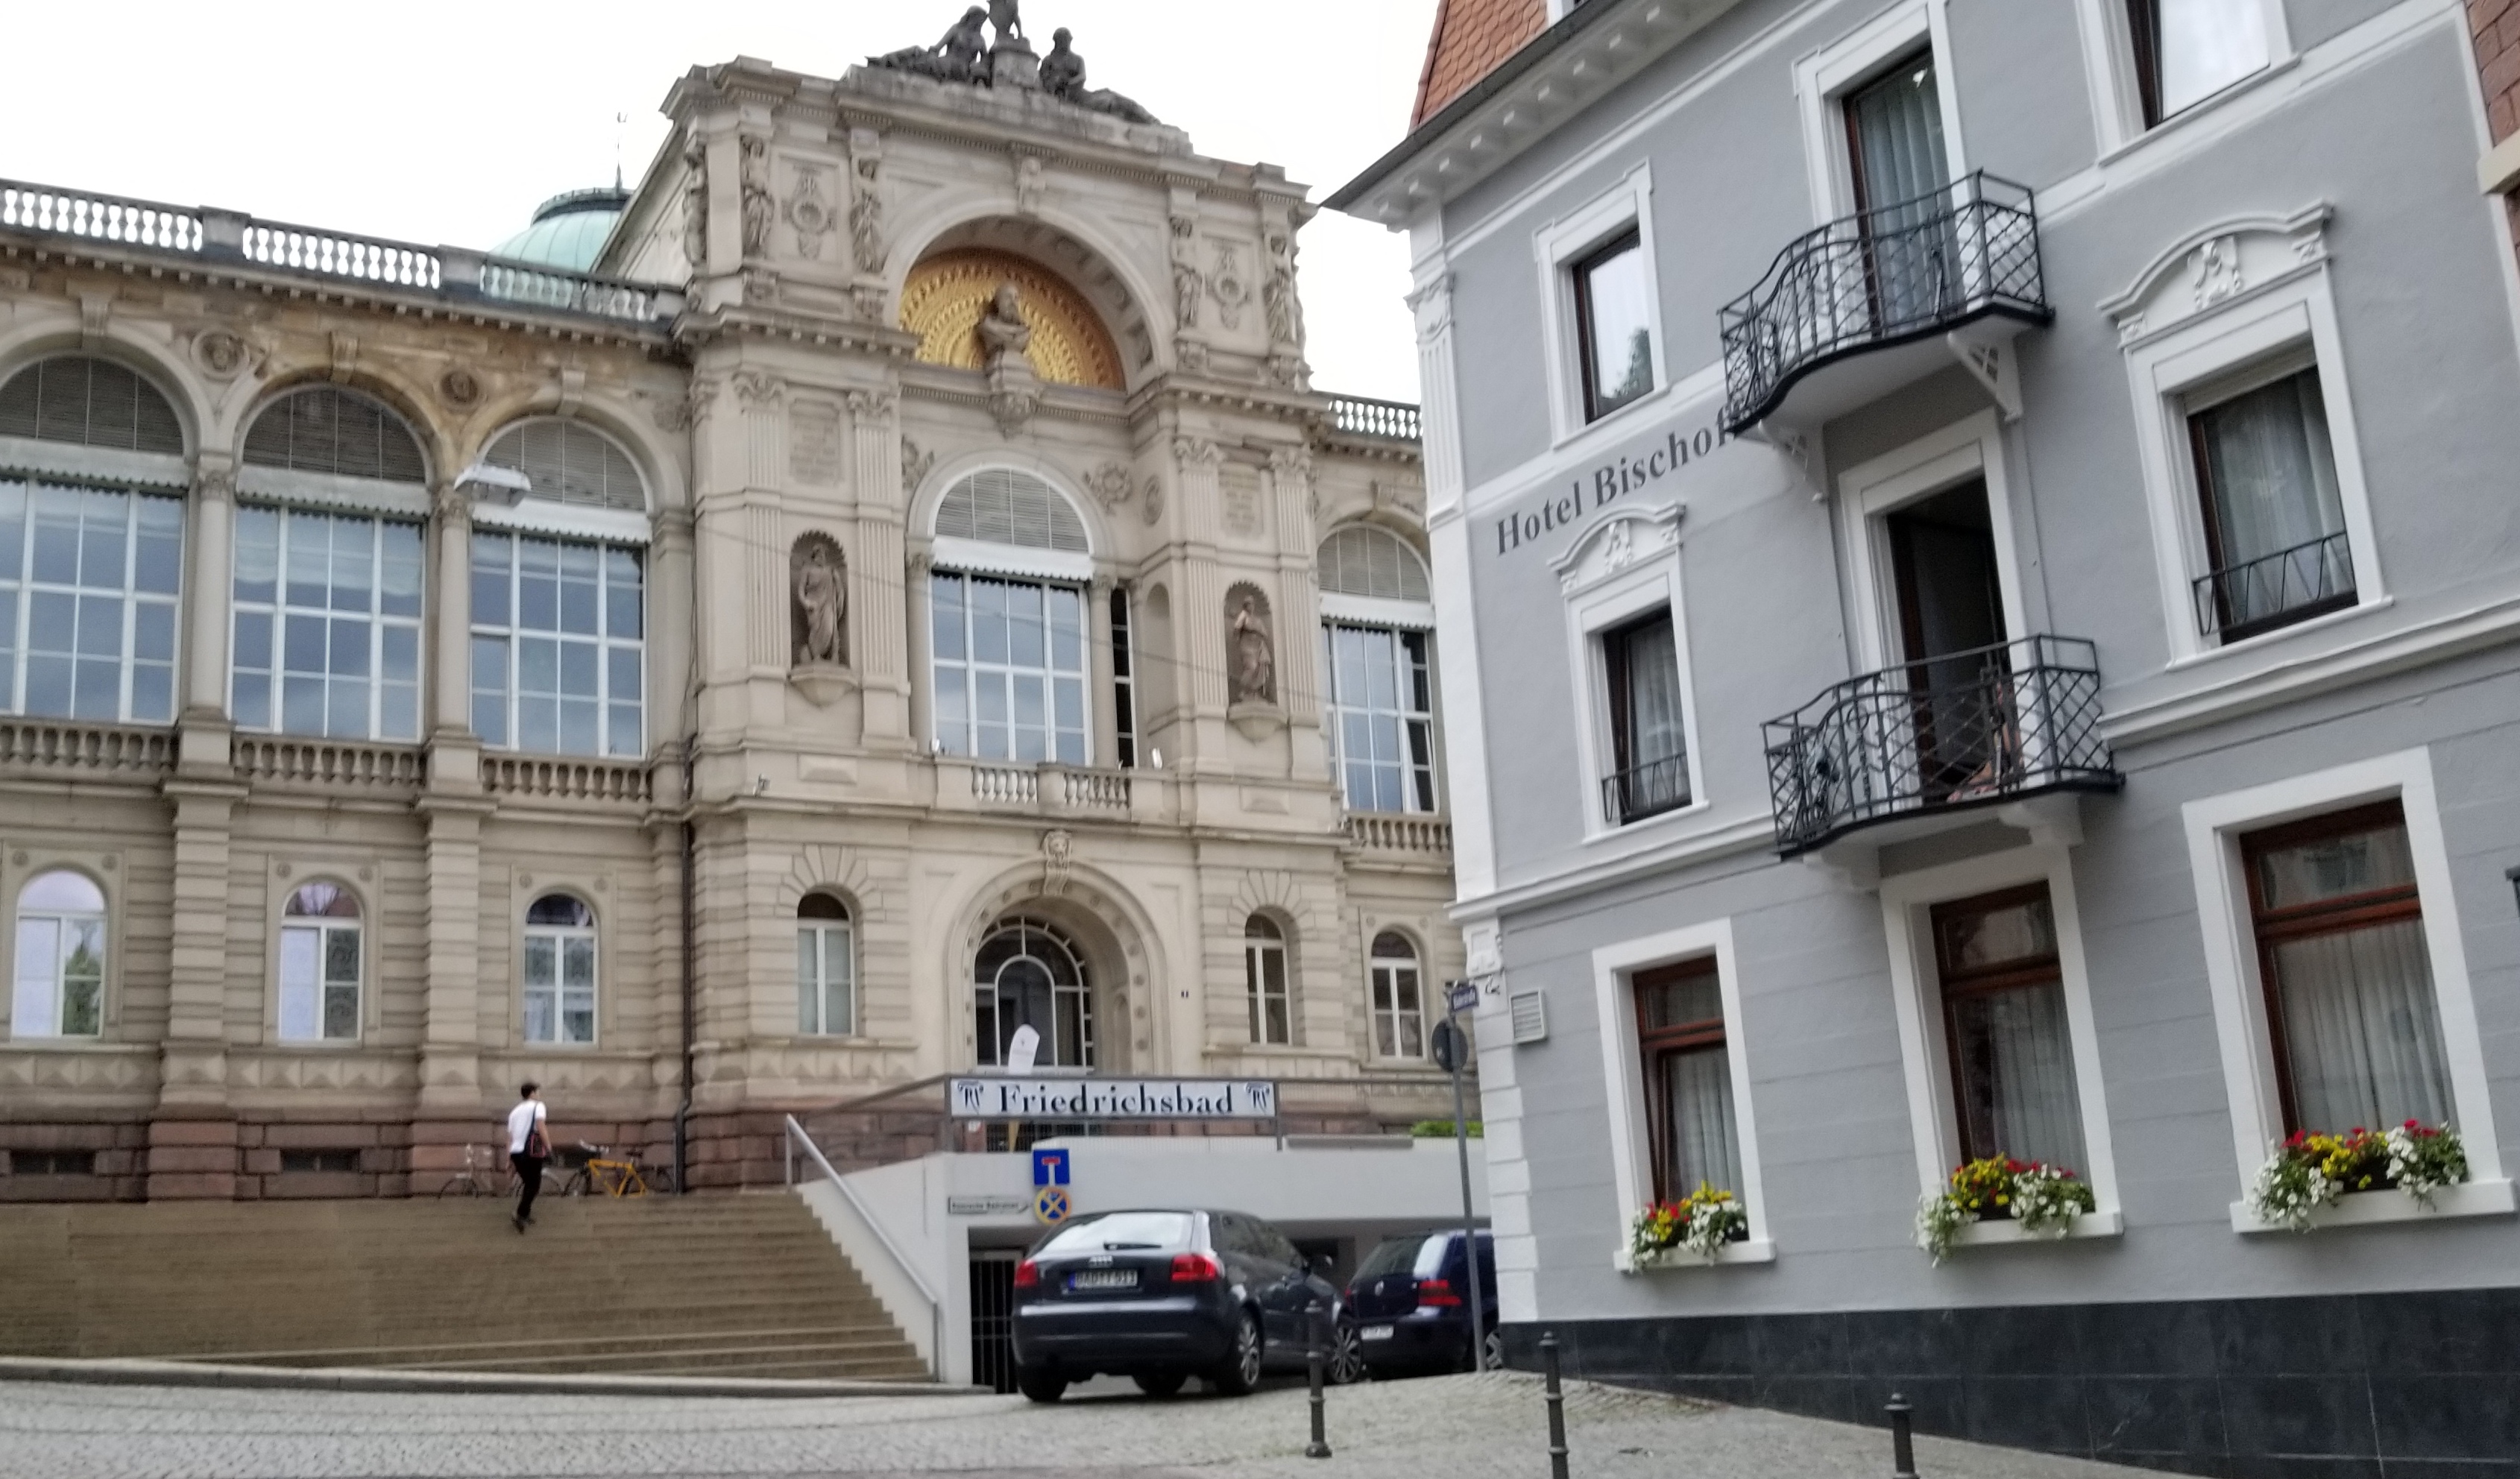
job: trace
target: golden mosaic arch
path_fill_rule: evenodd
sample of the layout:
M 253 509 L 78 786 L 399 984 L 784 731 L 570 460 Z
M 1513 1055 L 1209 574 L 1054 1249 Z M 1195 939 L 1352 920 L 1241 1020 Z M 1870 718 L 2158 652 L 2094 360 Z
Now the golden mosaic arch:
M 1027 354 L 1036 375 L 1045 381 L 1118 390 L 1126 388 L 1115 344 L 1090 303 L 1060 277 L 1023 258 L 995 250 L 968 248 L 941 252 L 917 263 L 902 291 L 901 327 L 919 336 L 918 361 L 974 370 L 984 368 L 976 328 L 1001 283 L 1012 282 L 1018 291 L 1020 317 L 1033 331 Z

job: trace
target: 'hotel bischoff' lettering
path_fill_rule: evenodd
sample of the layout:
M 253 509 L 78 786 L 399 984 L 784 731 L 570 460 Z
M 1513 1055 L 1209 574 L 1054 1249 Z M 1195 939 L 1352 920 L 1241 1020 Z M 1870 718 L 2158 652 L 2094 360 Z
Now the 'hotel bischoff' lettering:
M 1550 533 L 1568 527 L 1618 499 L 1644 488 L 1708 456 L 1732 438 L 1709 424 L 1691 431 L 1670 430 L 1664 443 L 1642 456 L 1615 458 L 1571 480 L 1568 492 L 1550 499 L 1536 511 L 1508 515 L 1497 523 L 1498 555 L 1508 555 Z

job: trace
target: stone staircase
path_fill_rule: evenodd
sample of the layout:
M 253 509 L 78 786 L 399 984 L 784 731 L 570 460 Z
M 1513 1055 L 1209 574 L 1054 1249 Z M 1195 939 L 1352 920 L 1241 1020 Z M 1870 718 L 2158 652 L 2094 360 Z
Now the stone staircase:
M 532 1232 L 519 1237 L 501 1199 L 0 1205 L 0 1356 L 152 1358 L 297 1367 L 354 1367 L 471 1371 L 920 1380 L 927 1374 L 918 1354 L 803 1201 L 786 1192 L 622 1199 L 544 1197 Z

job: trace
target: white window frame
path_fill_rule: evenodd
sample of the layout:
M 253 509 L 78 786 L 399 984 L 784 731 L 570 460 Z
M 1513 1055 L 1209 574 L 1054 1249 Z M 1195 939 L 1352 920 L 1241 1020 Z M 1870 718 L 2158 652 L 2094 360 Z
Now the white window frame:
M 937 753 L 980 766 L 1072 765 L 1079 768 L 1096 767 L 1098 728 L 1093 649 L 1096 624 L 1092 585 L 1060 578 L 1019 574 L 960 565 L 948 568 L 940 563 L 929 574 L 922 620 L 928 623 L 925 639 L 931 734 Z M 1015 666 L 1012 661 L 985 665 L 988 672 L 1004 675 L 1037 671 L 1043 680 L 1048 741 L 1042 760 L 982 756 L 977 747 L 977 678 L 984 668 L 976 654 L 970 624 L 969 581 L 1035 586 L 1044 592 L 1044 665 L 1036 671 Z M 1076 597 L 1080 615 L 1080 667 L 1072 674 L 1082 693 L 1083 713 L 1081 761 L 1063 762 L 1057 753 L 1061 728 L 1057 721 L 1056 683 L 1069 674 L 1051 665 L 1055 649 L 1049 622 L 1049 594 L 1062 589 Z M 945 579 L 965 581 L 963 656 L 951 659 L 940 654 L 934 639 L 936 582 Z M 949 748 L 935 708 L 939 672 L 946 666 L 958 667 L 965 676 L 962 749 Z M 1011 701 L 1007 726 L 1012 750 L 1015 728 Z
M 2259 0 L 2268 51 L 2267 64 L 2152 127 L 2145 125 L 2133 34 L 2127 12 L 2128 0 L 2076 0 L 2077 18 L 2086 63 L 2086 76 L 2099 138 L 2099 158 L 2102 163 L 2145 141 L 2173 133 L 2198 117 L 2213 112 L 2239 94 L 2290 68 L 2299 60 L 2291 42 L 2283 0 Z
M 602 985 L 603 956 L 601 944 L 602 917 L 596 911 L 590 894 L 570 886 L 537 888 L 527 900 L 520 918 L 518 962 L 517 1028 L 519 1042 L 531 1048 L 576 1050 L 596 1048 L 603 1040 L 601 1020 L 605 993 Z M 565 943 L 575 938 L 589 941 L 593 957 L 589 1010 L 589 1037 L 571 1041 L 566 1031 Z M 553 1037 L 540 1040 L 529 1035 L 530 1012 L 526 1003 L 535 990 L 527 975 L 527 943 L 540 936 L 553 940 L 555 973 L 550 992 L 554 1002 Z M 571 898 L 585 908 L 596 922 L 586 925 L 556 925 L 529 923 L 532 905 L 553 896 Z
M 2394 798 L 2402 809 L 2412 861 L 2454 1111 L 2471 1172 L 2470 1182 L 2435 1192 L 2432 1211 L 2399 1194 L 2356 1196 L 2320 1216 L 2322 1224 L 2415 1221 L 2433 1217 L 2510 1213 L 2517 1203 L 2500 1160 L 2488 1073 L 2429 751 L 2419 746 L 2184 803 L 2182 809 L 2232 1129 L 2237 1180 L 2229 1216 L 2235 1232 L 2271 1231 L 2248 1211 L 2247 1190 L 2273 1144 L 2284 1137 L 2283 1118 L 2240 838 L 2271 827 Z
M 2188 235 L 2152 262 L 2127 291 L 2101 304 L 2119 328 L 2136 414 L 2138 441 L 2173 670 L 2291 638 L 2388 605 L 2325 246 L 2330 209 L 2323 202 L 2283 217 L 2254 215 L 2228 219 Z M 2199 489 L 2187 427 L 2190 395 L 2219 388 L 2258 365 L 2317 368 L 2358 593 L 2354 606 L 2228 643 L 2215 643 L 2197 631 L 2192 582 L 2209 573 Z
M 1583 773 L 1588 790 L 1585 806 L 1587 843 L 1631 836 L 1703 814 L 1711 804 L 1706 793 L 1680 554 L 1679 528 L 1685 510 L 1676 504 L 1664 510 L 1619 509 L 1596 520 L 1556 563 L 1566 604 L 1568 672 L 1578 676 L 1583 716 L 1576 728 Z M 1611 773 L 1616 749 L 1611 732 L 1603 635 L 1659 607 L 1668 607 L 1673 622 L 1689 795 L 1688 804 L 1630 824 L 1613 822 L 1602 804 L 1601 786 Z M 1625 555 L 1613 556 L 1617 526 L 1625 526 Z
M 373 964 L 369 957 L 373 902 L 337 873 L 314 873 L 283 879 L 273 906 L 275 924 L 272 936 L 270 1019 L 272 1043 L 293 1050 L 316 1051 L 355 1049 L 364 1042 L 376 994 L 372 989 Z M 358 959 L 356 1032 L 346 1038 L 324 1033 L 325 962 L 329 959 L 331 936 L 345 930 L 356 934 Z M 290 1036 L 286 1029 L 286 941 L 293 931 L 315 936 L 315 1017 L 317 1030 L 314 1036 Z M 294 916 L 288 913 L 288 905 L 302 888 L 321 885 L 337 889 L 356 906 L 356 917 L 346 919 L 333 916 Z
M 1392 924 L 1371 928 L 1365 942 L 1368 988 L 1367 1003 L 1371 1035 L 1369 1045 L 1372 1057 L 1385 1061 L 1421 1064 L 1431 1062 L 1432 1029 L 1444 1014 L 1432 1007 L 1434 987 L 1429 979 L 1425 945 L 1414 932 Z M 1393 1007 L 1387 1010 L 1377 1004 L 1376 988 L 1381 971 L 1402 967 L 1398 958 L 1377 957 L 1373 951 L 1374 943 L 1387 934 L 1408 943 L 1412 953 L 1408 965 L 1416 970 L 1418 978 L 1418 1053 L 1413 1054 L 1398 1051 L 1403 1040 L 1396 1026 L 1401 1012 L 1396 986 L 1392 994 Z M 1382 1052 L 1380 1028 L 1385 1015 L 1393 1019 L 1392 1053 Z
M 8 604 L 15 633 L 14 647 L 0 650 L 0 713 L 57 719 L 69 723 L 101 723 L 154 726 L 171 725 L 183 706 L 183 657 L 190 592 L 192 522 L 186 498 L 180 492 L 154 485 L 131 485 L 73 475 L 15 472 L 0 465 L 0 479 L 22 484 L 25 505 L 18 565 L 0 571 L 0 601 Z M 72 597 L 74 601 L 109 596 L 123 606 L 118 641 L 115 713 L 110 717 L 35 716 L 23 706 L 33 605 L 38 594 Z M 36 496 L 46 488 L 78 494 L 99 493 L 128 499 L 123 523 L 124 558 L 120 585 L 114 588 L 36 579 L 33 572 Z M 174 593 L 141 592 L 136 585 L 142 498 L 172 502 L 176 511 L 177 587 Z M 136 653 L 142 606 L 163 606 L 169 613 L 171 633 L 167 659 L 148 664 L 167 671 L 167 710 L 163 715 L 136 716 L 133 707 L 134 677 L 141 660 Z M 72 447 L 66 450 L 90 454 L 98 449 Z
M 1413 606 L 1417 604 L 1343 598 L 1339 610 L 1325 597 L 1320 631 L 1324 646 L 1321 691 L 1325 746 L 1346 811 L 1360 814 L 1401 816 L 1441 815 L 1445 801 L 1441 760 L 1442 737 L 1436 723 L 1441 700 L 1436 686 L 1435 638 L 1429 605 L 1424 622 L 1372 620 L 1341 613 L 1362 606 Z M 1335 633 L 1340 628 L 1387 634 L 1393 638 L 1394 671 L 1402 743 L 1406 748 L 1410 724 L 1423 723 L 1428 740 L 1426 769 L 1431 805 L 1422 808 L 1415 805 L 1417 765 L 1404 756 L 1401 767 L 1405 805 L 1391 812 L 1359 807 L 1347 791 L 1343 718 L 1349 711 L 1371 714 L 1373 710 L 1346 702 L 1337 686 Z M 1424 639 L 1428 707 L 1422 710 L 1408 707 L 1409 665 L 1405 637 L 1414 634 Z
M 1764 1185 L 1742 1019 L 1742 999 L 1732 919 L 1724 919 L 1598 947 L 1591 956 L 1605 1084 L 1608 1092 L 1607 1131 L 1616 1199 L 1615 1222 L 1603 1228 L 1612 1267 L 1624 1273 L 1636 1272 L 1628 1238 L 1630 1218 L 1651 1198 L 1654 1184 L 1633 980 L 1641 971 L 1712 958 L 1717 967 L 1743 1185 L 1732 1189 L 1741 1198 L 1748 1223 L 1748 1240 L 1730 1244 L 1713 1260 L 1716 1265 L 1773 1262 L 1776 1254 L 1764 1201 Z
M 1794 84 L 1804 140 L 1807 180 L 1815 227 L 1843 218 L 1856 212 L 1856 190 L 1843 112 L 1845 95 L 1871 80 L 1887 66 L 1922 46 L 1932 51 L 1949 179 L 1963 179 L 1969 173 L 1956 79 L 1949 64 L 1953 55 L 1945 0 L 1903 0 L 1846 34 L 1795 62 Z
M 1899 620 L 1896 579 L 1883 522 L 1888 515 L 1977 477 L 1984 481 L 2008 642 L 2037 634 L 2029 617 L 2013 526 L 2001 423 L 1993 409 L 1971 416 L 1841 473 L 1837 503 L 1854 609 L 1868 618 L 1858 622 L 1858 648 L 1866 672 L 1880 672 L 1906 661 Z
M 798 1036 L 810 1038 L 856 1038 L 865 1036 L 860 1018 L 862 1008 L 856 953 L 858 912 L 845 899 L 824 890 L 816 890 L 839 905 L 846 917 L 840 919 L 797 917 L 794 920 L 800 943 L 810 935 L 814 941 L 817 976 L 810 983 L 800 977 L 797 983 L 801 1018 L 803 1003 L 810 989 L 815 1026 L 809 1029 L 800 1025 Z M 834 1032 L 831 1026 L 828 1007 L 834 937 L 845 967 L 849 1020 L 847 1031 Z
M 331 742 L 418 745 L 428 733 L 433 607 L 428 596 L 431 581 L 428 528 L 423 520 L 352 507 L 301 502 L 284 503 L 255 500 L 238 511 L 270 512 L 279 521 L 274 586 L 270 601 L 247 601 L 237 597 L 237 567 L 243 541 L 232 536 L 226 581 L 229 631 L 226 696 L 228 713 L 236 714 L 236 684 L 243 671 L 236 631 L 240 616 L 249 613 L 265 616 L 270 621 L 269 662 L 254 672 L 269 681 L 267 724 L 236 726 L 246 732 Z M 368 724 L 363 734 L 338 736 L 291 730 L 286 724 L 287 627 L 292 614 L 328 621 L 348 614 L 369 625 Z M 295 605 L 289 600 L 289 522 L 292 516 L 367 521 L 375 526 L 369 607 L 357 613 Z M 382 656 L 387 629 L 412 631 L 415 645 L 413 731 L 407 735 L 383 735 L 385 676 Z M 419 609 L 416 615 L 387 615 L 383 610 L 384 529 L 397 524 L 412 528 L 419 535 Z M 326 713 L 330 714 L 328 659 Z
M 475 731 L 485 748 L 505 753 L 547 753 L 580 759 L 628 762 L 643 758 L 648 752 L 646 724 L 652 678 L 648 665 L 647 638 L 654 612 L 653 564 L 647 542 L 645 517 L 637 516 L 636 539 L 554 533 L 524 521 L 486 525 L 489 532 L 510 540 L 507 619 L 498 625 L 481 621 L 476 602 L 464 634 L 471 684 L 465 698 L 468 723 L 482 693 L 480 664 L 472 657 L 472 643 L 486 639 L 507 643 L 503 738 L 495 743 Z M 557 747 L 547 752 L 526 751 L 519 741 L 519 706 L 522 700 L 518 655 L 519 641 L 529 637 L 561 644 L 590 641 L 583 635 L 524 628 L 519 623 L 522 571 L 518 543 L 526 540 L 598 550 L 597 585 L 601 606 L 593 644 L 599 651 L 597 674 L 598 748 L 588 753 Z M 617 754 L 611 747 L 611 659 L 615 650 L 635 650 L 640 678 L 639 731 L 633 751 Z M 604 557 L 616 549 L 629 553 L 639 567 L 640 637 L 627 640 L 610 635 L 611 582 L 603 570 Z M 474 580 L 481 546 L 476 532 L 464 579 Z M 609 523 L 621 522 L 617 512 L 552 506 L 575 515 L 606 515 Z
M 2047 885 L 2054 927 L 2087 1165 L 2071 1167 L 2092 1189 L 2097 1210 L 2074 1218 L 2068 1237 L 2115 1236 L 2124 1228 L 2097 1033 L 2069 851 L 2063 847 L 2034 845 L 1883 879 L 1879 892 L 1921 1197 L 1943 1190 L 1959 1160 L 1960 1137 L 1930 909 L 1934 906 L 2034 883 Z M 1962 1229 L 1958 1241 L 1963 1245 L 2018 1242 L 2026 1235 L 2016 1223 L 1980 1222 Z
M 7 1039 L 15 1046 L 84 1045 L 104 1041 L 114 1020 L 119 952 L 114 925 L 119 914 L 117 897 L 108 881 L 113 874 L 84 864 L 56 860 L 45 860 L 13 872 L 7 880 L 11 923 L 6 960 L 9 983 Z M 98 923 L 101 946 L 97 1032 L 69 1034 L 61 1027 L 65 997 L 61 939 L 57 933 L 50 989 L 52 998 L 51 1021 L 38 1028 L 28 1028 L 17 1015 L 17 991 L 24 926 L 27 919 L 63 922 L 91 919 Z M 55 874 L 70 874 L 96 889 L 104 907 L 97 912 L 49 909 L 27 910 L 22 900 L 33 882 Z
M 1277 932 L 1268 938 L 1254 938 L 1246 932 L 1242 941 L 1245 978 L 1246 1027 L 1250 1028 L 1249 1042 L 1254 1046 L 1293 1046 L 1295 1029 L 1292 959 L 1286 925 L 1265 915 L 1257 915 Z M 1286 1031 L 1285 1038 L 1272 1042 L 1265 1034 L 1268 1013 L 1265 1008 L 1273 995 L 1282 1006 Z M 1275 956 L 1278 967 L 1278 989 L 1274 994 L 1267 989 L 1266 958 Z M 1420 973 L 1421 1018 L 1424 991 L 1422 967 Z
M 1665 361 L 1667 333 L 1658 279 L 1650 164 L 1641 161 L 1608 190 L 1567 215 L 1548 221 L 1534 231 L 1533 242 L 1543 312 L 1553 448 L 1563 446 L 1580 435 L 1618 424 L 1633 425 L 1640 409 L 1663 399 L 1672 387 Z M 1571 268 L 1588 254 L 1633 227 L 1638 235 L 1649 313 L 1649 348 L 1654 386 L 1598 420 L 1586 421 L 1576 295 Z

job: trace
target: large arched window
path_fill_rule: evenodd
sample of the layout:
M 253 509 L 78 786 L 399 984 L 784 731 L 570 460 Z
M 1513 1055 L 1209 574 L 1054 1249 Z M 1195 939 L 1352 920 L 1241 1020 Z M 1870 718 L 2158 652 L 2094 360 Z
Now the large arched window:
M 1034 1061 L 1043 1065 L 1093 1067 L 1096 1057 L 1090 980 L 1080 956 L 1063 934 L 1041 920 L 1017 917 L 1000 922 L 975 954 L 974 974 L 977 1059 L 983 1065 L 1004 1064 L 1017 1029 L 1030 1025 L 1040 1037 Z
M 1366 524 L 1336 530 L 1321 546 L 1318 560 L 1322 594 L 1326 724 L 1332 763 L 1350 811 L 1429 812 L 1436 810 L 1432 676 L 1429 649 L 1433 613 L 1425 568 L 1415 551 L 1391 532 Z
M 286 1043 L 353 1042 L 359 1037 L 362 1017 L 363 939 L 359 904 L 346 888 L 328 882 L 312 882 L 295 889 L 285 904 L 279 942 L 279 1036 Z
M 797 908 L 798 1031 L 806 1035 L 850 1036 L 857 1032 L 852 920 L 845 904 L 826 892 L 805 894 Z
M 946 493 L 936 512 L 930 590 L 935 739 L 940 751 L 989 760 L 1091 764 L 1084 586 L 1092 574 L 1090 544 L 1082 518 L 1064 495 L 1040 478 L 1014 469 L 988 469 L 965 477 Z
M 645 753 L 644 690 L 646 487 L 630 455 L 604 434 L 579 423 L 543 418 L 514 426 L 496 437 L 482 460 L 525 474 L 532 486 L 526 507 L 514 511 L 485 508 L 476 514 L 472 575 L 472 710 L 474 731 L 486 745 L 535 752 L 635 758 Z
M 1266 916 L 1255 914 L 1248 918 L 1244 933 L 1244 953 L 1246 972 L 1246 999 L 1249 1038 L 1253 1044 L 1280 1045 L 1291 1043 L 1291 1030 L 1286 945 L 1282 929 Z
M 38 874 L 24 885 L 18 897 L 15 984 L 10 1033 L 16 1038 L 93 1037 L 101 1034 L 106 971 L 107 907 L 103 892 L 90 877 L 63 869 Z
M 595 1042 L 598 949 L 595 914 L 577 897 L 554 893 L 536 899 L 527 912 L 524 935 L 522 1007 L 524 1041 L 534 1044 L 585 1045 Z
M 427 512 L 426 464 L 417 438 L 391 409 L 355 391 L 326 384 L 288 392 L 261 410 L 247 434 L 235 535 L 231 704 L 240 728 L 357 740 L 415 740 L 419 738 L 423 570 L 421 516 Z
M 1421 968 L 1417 947 L 1398 931 L 1383 931 L 1373 939 L 1370 961 L 1375 1051 L 1381 1056 L 1417 1059 L 1425 1056 Z
M 0 460 L 0 711 L 109 722 L 162 723 L 172 721 L 184 516 L 179 491 L 189 480 L 182 428 L 168 400 L 138 374 L 108 360 L 55 357 L 22 369 L 0 385 L 0 449 L 12 438 L 99 449 L 97 480 L 59 471 L 14 472 Z M 82 465 L 80 454 L 30 454 L 15 464 L 50 470 Z M 154 482 L 168 492 L 141 491 Z

